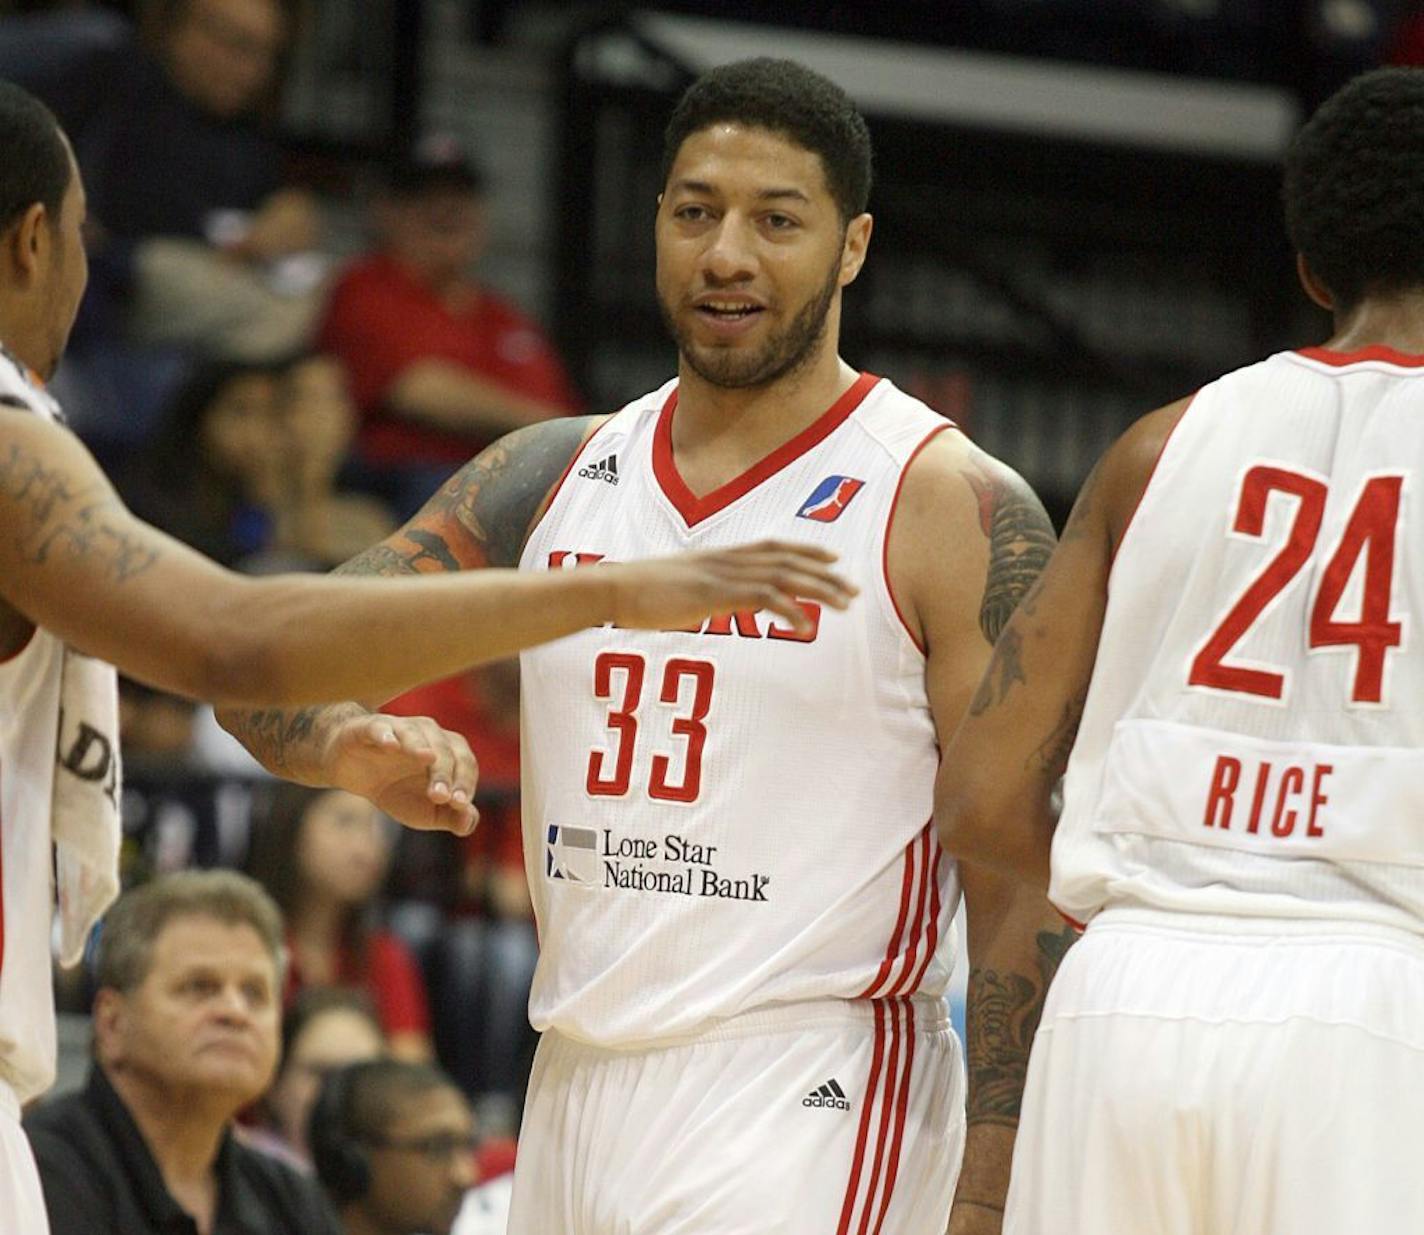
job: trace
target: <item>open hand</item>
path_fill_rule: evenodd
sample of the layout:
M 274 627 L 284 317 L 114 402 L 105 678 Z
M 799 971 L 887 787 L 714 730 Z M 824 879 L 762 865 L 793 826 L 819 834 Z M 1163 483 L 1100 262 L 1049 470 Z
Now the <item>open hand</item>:
M 818 547 L 767 540 L 734 548 L 699 551 L 644 561 L 598 567 L 614 576 L 614 622 L 623 628 L 670 629 L 692 625 L 711 615 L 743 611 L 770 610 L 787 621 L 798 633 L 809 634 L 813 627 L 800 601 L 810 601 L 844 610 L 857 590 L 829 568 L 836 555 Z

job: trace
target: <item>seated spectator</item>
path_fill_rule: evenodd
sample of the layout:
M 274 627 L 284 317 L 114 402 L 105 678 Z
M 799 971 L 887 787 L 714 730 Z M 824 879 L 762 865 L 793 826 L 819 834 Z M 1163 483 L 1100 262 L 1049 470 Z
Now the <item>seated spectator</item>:
M 348 792 L 279 784 L 274 786 L 271 810 L 254 820 L 249 870 L 271 892 L 286 916 L 290 960 L 284 998 L 288 1004 L 307 987 L 336 986 L 367 992 L 373 1003 L 393 1056 L 424 1061 L 432 1056 L 428 1005 L 423 978 L 409 950 L 393 933 L 378 926 L 379 895 L 391 856 L 393 826 L 369 801 Z
M 310 1113 L 323 1079 L 331 1072 L 354 1063 L 379 1058 L 385 1054 L 385 1041 L 369 1001 L 362 995 L 338 989 L 318 988 L 302 992 L 287 1010 L 282 1021 L 282 1054 L 276 1077 L 258 1107 L 258 1122 L 243 1128 L 244 1137 L 250 1143 L 309 1173 L 311 1166 L 307 1135 Z
M 85 179 L 93 228 L 97 301 L 130 299 L 125 316 L 130 335 L 140 342 L 196 345 L 211 353 L 247 359 L 268 359 L 293 351 L 309 334 L 320 295 L 305 258 L 319 242 L 319 214 L 312 194 L 283 185 L 280 148 L 258 119 L 273 93 L 292 22 L 284 0 L 157 0 L 146 7 L 145 37 L 73 37 L 69 56 L 55 45 L 28 70 L 17 65 L 16 79 L 50 105 L 69 133 Z
M 271 547 L 276 531 L 276 510 L 281 500 L 288 448 L 276 377 L 270 369 L 242 363 L 214 362 L 200 367 L 178 392 L 144 458 L 118 474 L 116 485 L 136 514 L 230 568 Z
M 327 1076 L 313 1110 L 309 1137 L 316 1174 L 342 1219 L 346 1235 L 449 1235 L 466 1195 L 476 1181 L 475 1156 L 478 1142 L 473 1114 L 458 1087 L 438 1070 L 425 1065 L 389 1060 L 356 1064 Z
M 266 1089 L 276 1064 L 282 931 L 278 908 L 252 881 L 231 871 L 185 872 L 155 880 L 122 897 L 104 920 L 97 961 L 97 993 L 94 1010 L 95 1062 L 85 1090 L 43 1104 L 24 1121 L 37 1160 L 51 1228 L 58 1235 L 170 1235 L 182 1231 L 214 1235 L 334 1235 L 339 1230 L 316 1186 L 283 1164 L 243 1145 L 232 1134 L 234 1115 Z
M 437 139 L 422 144 L 410 158 L 392 168 L 375 214 L 378 250 L 349 268 L 334 286 L 318 335 L 319 345 L 346 364 L 363 421 L 358 450 L 365 482 L 397 504 L 400 517 L 408 517 L 449 474 L 490 441 L 511 429 L 574 410 L 577 401 L 552 346 L 534 323 L 476 281 L 471 272 L 486 244 L 486 220 L 481 178 L 449 140 Z
M 357 427 L 358 414 L 351 397 L 344 368 L 334 357 L 308 353 L 287 364 L 279 373 L 277 399 L 284 432 L 287 465 L 276 515 L 275 544 L 263 569 L 330 569 L 386 537 L 396 526 L 392 509 L 370 495 L 339 490 L 336 477 L 349 457 Z

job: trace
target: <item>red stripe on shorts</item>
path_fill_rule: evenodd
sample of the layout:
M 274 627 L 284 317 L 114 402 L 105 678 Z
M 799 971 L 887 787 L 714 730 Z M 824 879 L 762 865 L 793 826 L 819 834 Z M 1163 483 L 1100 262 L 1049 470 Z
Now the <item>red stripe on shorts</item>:
M 863 1108 L 854 1151 L 849 1179 L 836 1235 L 848 1235 L 861 1175 L 875 1092 L 883 1057 L 885 1041 L 885 1006 L 877 1001 L 873 1005 L 875 1024 L 875 1033 L 871 1065 L 862 1100 Z
M 894 1190 L 900 1162 L 902 1144 L 909 1103 L 909 1093 L 913 1066 L 915 1039 L 914 1012 L 912 1003 L 906 999 L 905 1004 L 907 1041 L 905 1063 L 896 1100 L 895 1129 L 890 1151 L 885 1187 L 882 1194 L 880 1210 L 872 1235 L 880 1235 Z
M 898 1077 L 902 1031 L 900 1021 L 901 1001 L 887 1001 L 892 1027 L 891 1041 L 884 1081 L 875 1163 L 866 1193 L 865 1204 L 858 1230 L 858 1235 L 867 1235 L 889 1144 L 889 1133 Z

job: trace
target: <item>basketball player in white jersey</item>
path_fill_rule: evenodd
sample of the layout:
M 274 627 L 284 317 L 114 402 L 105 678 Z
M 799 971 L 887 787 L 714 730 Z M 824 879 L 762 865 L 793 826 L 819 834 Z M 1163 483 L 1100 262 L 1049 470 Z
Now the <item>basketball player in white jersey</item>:
M 1047 879 L 1054 904 L 1089 926 L 1053 985 L 1034 1048 L 1005 1230 L 1020 1235 L 1321 1235 L 1349 1231 L 1404 1235 L 1424 1230 L 1424 656 L 1419 627 L 1424 609 L 1424 71 L 1395 69 L 1362 76 L 1325 104 L 1298 136 L 1286 162 L 1286 214 L 1306 292 L 1335 315 L 1335 334 L 1325 346 L 1271 356 L 1139 421 L 1111 448 L 1087 482 L 1052 562 L 1002 634 L 978 695 L 946 755 L 935 813 L 948 850 Z M 1055 831 L 1049 796 L 1066 763 L 1065 806 Z
M 83 190 L 69 147 L 51 115 L 24 91 L 0 81 L 0 1230 L 43 1235 L 45 1216 L 34 1166 L 18 1125 L 19 1105 L 43 1091 L 54 1077 L 55 1049 L 50 970 L 52 815 L 57 760 L 70 776 L 106 784 L 111 810 L 117 799 L 116 733 L 87 725 L 68 743 L 78 719 L 99 721 L 104 698 L 79 698 L 97 709 L 93 717 L 69 716 L 61 746 L 61 691 L 72 685 L 66 643 L 167 691 L 232 703 L 289 703 L 369 691 L 379 697 L 469 664 L 608 620 L 655 628 L 767 601 L 803 635 L 812 628 L 802 608 L 808 595 L 840 607 L 848 594 L 828 570 L 825 550 L 769 545 L 578 575 L 514 575 L 389 582 L 296 576 L 248 579 L 226 572 L 130 516 L 41 385 L 63 350 L 86 279 Z M 376 717 L 344 728 L 337 739 L 350 782 L 413 825 L 469 831 L 476 768 L 467 746 L 428 723 Z M 113 709 L 113 670 L 92 664 L 83 672 Z
M 530 1008 L 543 1037 L 526 1105 L 510 1230 L 518 1235 L 908 1234 L 997 1232 L 1029 1035 L 1067 933 L 1040 895 L 944 860 L 929 826 L 938 747 L 966 707 L 998 630 L 1047 557 L 1053 533 L 1025 484 L 924 405 L 838 357 L 841 298 L 868 255 L 870 146 L 864 122 L 838 87 L 793 63 L 758 59 L 714 70 L 688 90 L 669 126 L 656 227 L 659 299 L 681 353 L 677 378 L 610 417 L 531 426 L 484 452 L 403 530 L 350 567 L 379 573 L 517 563 L 531 573 L 585 571 L 647 551 L 728 543 L 750 533 L 806 536 L 834 550 L 861 597 L 844 615 L 808 604 L 809 635 L 757 611 L 650 635 L 607 626 L 523 659 L 525 856 L 543 945 Z M 286 721 L 305 741 L 271 742 L 271 724 L 226 720 L 276 771 L 340 785 L 344 769 L 323 751 L 324 736 L 363 714 L 352 705 Z M 964 887 L 970 950 L 968 1136 L 959 1048 L 944 1018 L 952 919 Z

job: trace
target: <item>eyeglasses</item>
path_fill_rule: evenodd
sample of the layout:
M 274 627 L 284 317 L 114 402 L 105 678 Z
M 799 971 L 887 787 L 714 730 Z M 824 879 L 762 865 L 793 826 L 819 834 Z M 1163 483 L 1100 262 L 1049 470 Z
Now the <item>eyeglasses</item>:
M 418 1153 L 431 1160 L 447 1159 L 457 1153 L 473 1155 L 478 1147 L 480 1139 L 476 1134 L 458 1134 L 443 1132 L 417 1138 L 402 1139 L 398 1138 L 370 1137 L 364 1139 L 370 1147 Z

